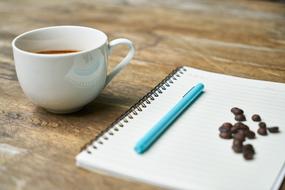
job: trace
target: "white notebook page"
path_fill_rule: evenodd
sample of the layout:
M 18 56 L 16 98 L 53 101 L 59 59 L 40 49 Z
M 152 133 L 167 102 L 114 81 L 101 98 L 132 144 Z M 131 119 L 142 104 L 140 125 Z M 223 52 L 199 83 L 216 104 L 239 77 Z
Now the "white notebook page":
M 252 80 L 212 73 L 186 67 L 186 71 L 169 87 L 145 108 L 126 123 L 123 128 L 117 127 L 119 131 L 111 130 L 115 135 L 105 134 L 109 139 L 104 141 L 103 136 L 97 141 L 93 143 L 98 149 L 88 148 L 91 154 L 83 151 L 76 157 L 77 165 L 95 171 L 132 178 L 145 182 L 169 188 L 202 190 L 213 189 L 221 190 L 236 189 L 251 190 L 255 189 L 262 190 L 274 189 L 278 188 L 284 176 L 285 146 L 285 84 Z M 256 153 L 253 161 L 245 161 L 241 154 L 235 154 L 231 148 L 233 140 L 224 140 L 219 137 L 218 127 L 224 122 L 230 122 L 235 123 L 233 115 L 229 110 L 235 106 L 242 108 L 247 119 L 246 123 L 255 133 L 258 128 L 258 124 L 251 121 L 251 114 L 259 113 L 268 126 L 279 126 L 281 133 L 262 136 L 256 134 L 257 138 L 253 140 L 248 140 L 244 143 L 250 143 L 254 146 Z M 201 81 L 205 86 L 204 92 L 175 122 L 148 151 L 141 155 L 136 154 L 134 147 L 137 141 L 169 110 L 175 105 L 190 88 Z M 104 144 L 99 144 L 100 140 Z

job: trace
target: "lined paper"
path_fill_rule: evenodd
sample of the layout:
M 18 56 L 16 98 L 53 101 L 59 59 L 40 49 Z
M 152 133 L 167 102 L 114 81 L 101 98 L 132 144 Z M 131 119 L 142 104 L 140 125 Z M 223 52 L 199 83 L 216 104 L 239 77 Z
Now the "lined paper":
M 99 148 L 93 149 L 91 144 L 88 148 L 91 154 L 83 151 L 76 157 L 77 165 L 90 170 L 117 176 L 130 178 L 168 188 L 204 190 L 211 189 L 225 190 L 232 189 L 257 189 L 261 190 L 278 189 L 284 176 L 285 146 L 285 84 L 246 79 L 207 72 L 187 67 L 182 67 L 186 70 L 164 91 L 149 104 L 132 119 L 128 119 L 128 123 L 124 123 L 124 127 L 117 127 L 120 131 L 111 130 L 115 135 L 106 134 L 92 144 Z M 223 123 L 228 121 L 234 123 L 234 118 L 230 110 L 234 106 L 242 108 L 247 119 L 246 123 L 255 133 L 258 128 L 258 124 L 250 119 L 251 115 L 258 113 L 269 126 L 279 126 L 281 133 L 264 136 L 257 135 L 256 139 L 246 141 L 254 146 L 256 152 L 254 160 L 250 161 L 244 160 L 241 154 L 234 153 L 231 148 L 233 140 L 226 140 L 219 138 L 218 128 Z M 204 92 L 175 122 L 147 152 L 142 155 L 135 154 L 134 147 L 137 141 L 164 115 L 176 104 L 189 89 L 199 82 L 206 84 Z M 103 139 L 108 136 L 108 140 Z

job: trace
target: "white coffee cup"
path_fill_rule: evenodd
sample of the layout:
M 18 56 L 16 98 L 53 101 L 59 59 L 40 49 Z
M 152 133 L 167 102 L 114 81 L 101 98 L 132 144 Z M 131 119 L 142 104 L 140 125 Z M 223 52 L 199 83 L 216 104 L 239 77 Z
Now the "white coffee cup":
M 14 39 L 12 43 L 14 59 L 16 67 L 17 76 L 21 86 L 26 96 L 30 98 L 33 103 L 55 113 L 68 113 L 76 111 L 93 100 L 101 91 L 113 78 L 117 74 L 128 64 L 134 55 L 135 51 L 134 47 L 131 41 L 127 39 L 115 39 L 109 43 L 106 34 L 101 31 L 92 28 L 77 26 L 54 26 L 30 31 L 20 35 Z M 126 57 L 107 75 L 107 71 L 108 57 L 112 50 L 116 45 L 127 45 L 129 51 Z M 79 50 L 79 52 L 60 54 L 39 54 L 34 52 L 45 50 Z

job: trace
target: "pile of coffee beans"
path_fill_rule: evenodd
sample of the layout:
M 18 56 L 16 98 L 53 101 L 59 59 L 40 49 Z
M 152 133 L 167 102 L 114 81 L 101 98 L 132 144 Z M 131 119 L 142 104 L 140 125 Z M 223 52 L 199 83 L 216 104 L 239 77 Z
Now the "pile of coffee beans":
M 233 107 L 230 111 L 234 114 L 234 118 L 237 122 L 234 124 L 229 123 L 231 122 L 226 122 L 222 124 L 223 125 L 219 127 L 219 132 L 220 132 L 219 136 L 224 139 L 233 139 L 233 141 L 232 148 L 234 152 L 239 153 L 243 153 L 243 155 L 244 159 L 248 160 L 252 160 L 254 157 L 255 152 L 254 147 L 250 144 L 243 144 L 246 140 L 246 138 L 251 139 L 255 139 L 256 135 L 254 131 L 250 130 L 250 129 L 247 125 L 242 122 L 247 120 L 246 119 L 246 118 L 243 110 L 237 107 Z M 268 135 L 267 130 L 271 133 L 278 133 L 279 131 L 279 127 L 275 126 L 271 127 L 267 127 L 266 123 L 262 121 L 261 116 L 257 114 L 253 114 L 251 118 L 254 122 L 259 122 L 258 124 L 259 128 L 257 129 L 257 133 L 260 135 L 264 136 Z

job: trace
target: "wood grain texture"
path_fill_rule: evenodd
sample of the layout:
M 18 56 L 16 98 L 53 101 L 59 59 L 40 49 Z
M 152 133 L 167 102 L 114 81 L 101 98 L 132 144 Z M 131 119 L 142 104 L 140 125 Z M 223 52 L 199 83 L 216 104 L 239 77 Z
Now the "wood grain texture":
M 285 5 L 277 2 L 255 1 L 237 1 L 183 0 L 175 1 L 151 0 L 121 0 L 73 1 L 61 0 L 40 1 L 32 0 L 20 1 L 12 0 L 8 1 L 0 0 L 0 175 L 0 190 L 25 189 L 37 189 L 41 190 L 50 189 L 157 189 L 156 187 L 131 181 L 113 178 L 83 170 L 76 167 L 74 158 L 84 144 L 105 128 L 117 117 L 134 103 L 177 66 L 186 65 L 206 70 L 238 76 L 281 82 L 285 82 Z M 81 25 L 98 28 L 106 32 L 110 39 L 125 37 L 135 42 L 137 52 L 134 59 L 130 65 L 102 92 L 100 96 L 78 113 L 67 115 L 55 115 L 33 105 L 24 95 L 18 83 L 15 71 L 10 43 L 14 37 L 23 32 L 37 28 L 53 25 Z M 117 49 L 110 59 L 110 67 L 114 66 L 126 53 L 126 49 Z

